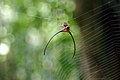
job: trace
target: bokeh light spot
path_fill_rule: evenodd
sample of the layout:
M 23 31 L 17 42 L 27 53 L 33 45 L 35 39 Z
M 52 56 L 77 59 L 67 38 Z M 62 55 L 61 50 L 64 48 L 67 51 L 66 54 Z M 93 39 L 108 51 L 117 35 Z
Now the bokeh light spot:
M 0 55 L 7 55 L 9 51 L 9 45 L 5 44 L 6 43 L 1 43 L 0 46 Z
M 2 18 L 6 21 L 12 21 L 13 17 L 16 17 L 14 16 L 16 15 L 13 16 L 13 11 L 9 5 L 3 5 L 5 6 L 1 6 L 1 9 L 0 7 Z
M 38 6 L 38 10 L 40 13 L 43 18 L 44 16 L 44 18 L 49 16 L 51 12 L 51 7 L 48 3 L 40 2 Z
M 39 47 L 37 46 L 41 45 L 42 41 L 42 39 L 41 39 L 39 31 L 35 28 L 32 28 L 28 29 L 28 31 L 26 37 L 26 42 L 34 47 Z

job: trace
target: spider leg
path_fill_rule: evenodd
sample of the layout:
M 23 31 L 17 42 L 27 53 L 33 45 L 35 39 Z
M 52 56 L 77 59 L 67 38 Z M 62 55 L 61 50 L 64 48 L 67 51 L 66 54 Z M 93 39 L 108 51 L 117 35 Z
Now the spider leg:
M 74 38 L 71 32 L 69 30 L 69 33 L 73 41 L 74 45 L 74 53 L 72 59 L 75 55 L 76 49 L 76 46 Z
M 53 38 L 59 33 L 63 31 L 59 31 L 53 35 L 48 42 L 45 47 L 44 51 L 44 55 L 45 55 L 47 47 L 48 47 L 48 45 Z

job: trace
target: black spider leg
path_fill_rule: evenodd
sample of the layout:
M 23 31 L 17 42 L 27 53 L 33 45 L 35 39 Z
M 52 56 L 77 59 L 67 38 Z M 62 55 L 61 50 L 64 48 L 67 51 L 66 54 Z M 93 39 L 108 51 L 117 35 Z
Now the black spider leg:
M 74 53 L 72 59 L 75 55 L 76 49 L 76 46 L 74 38 L 71 32 L 69 30 L 69 33 L 73 41 L 74 45 Z
M 44 51 L 44 55 L 45 55 L 47 47 L 48 47 L 48 45 L 53 38 L 59 33 L 63 31 L 59 31 L 53 35 L 50 39 L 45 47 Z

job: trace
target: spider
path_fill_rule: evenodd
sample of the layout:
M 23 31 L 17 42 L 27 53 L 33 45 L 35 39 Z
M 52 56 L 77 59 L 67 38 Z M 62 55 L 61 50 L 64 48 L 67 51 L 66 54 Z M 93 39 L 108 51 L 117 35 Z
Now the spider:
M 53 35 L 48 42 L 45 47 L 44 51 L 44 55 L 45 55 L 47 47 L 48 47 L 48 45 L 53 38 L 58 34 L 62 32 L 68 32 L 70 35 L 73 41 L 74 45 L 74 51 L 73 58 L 75 56 L 76 48 L 76 46 L 74 38 L 71 32 L 70 31 L 70 27 L 69 27 L 67 22 L 65 22 L 61 25 L 62 29 Z

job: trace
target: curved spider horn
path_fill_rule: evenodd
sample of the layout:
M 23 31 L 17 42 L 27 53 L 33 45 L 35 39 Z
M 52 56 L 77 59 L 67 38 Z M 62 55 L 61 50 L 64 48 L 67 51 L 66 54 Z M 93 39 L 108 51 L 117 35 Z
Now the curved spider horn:
M 71 32 L 69 32 L 70 35 L 73 41 L 74 45 L 74 53 L 72 59 L 75 55 L 76 49 L 76 46 L 74 38 Z
M 63 31 L 59 31 L 53 35 L 48 42 L 45 47 L 44 51 L 44 55 L 45 55 L 47 47 L 48 47 L 48 45 L 53 38 L 59 33 Z

